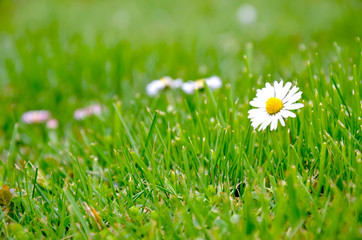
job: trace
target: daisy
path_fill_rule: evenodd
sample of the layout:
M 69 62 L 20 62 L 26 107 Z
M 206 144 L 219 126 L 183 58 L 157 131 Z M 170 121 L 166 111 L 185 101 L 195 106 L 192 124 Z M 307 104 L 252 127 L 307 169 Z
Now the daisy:
M 302 93 L 300 90 L 298 93 L 299 88 L 295 86 L 291 89 L 292 84 L 288 81 L 283 87 L 283 81 L 278 82 L 276 80 L 273 87 L 271 84 L 267 83 L 263 89 L 258 89 L 256 96 L 250 103 L 251 107 L 252 106 L 257 108 L 249 110 L 249 114 L 248 118 L 252 119 L 251 120 L 252 124 L 255 130 L 260 125 L 259 130 L 265 130 L 270 124 L 270 130 L 277 130 L 278 120 L 279 120 L 282 126 L 285 126 L 284 118 L 293 117 L 293 118 L 297 116 L 294 113 L 288 110 L 295 110 L 303 107 L 304 105 L 301 103 L 296 103 L 301 97 Z
M 50 129 L 54 129 L 58 128 L 58 123 L 57 119 L 51 118 L 53 119 L 48 120 L 46 123 L 46 127 Z
M 212 89 L 216 89 L 221 88 L 222 84 L 222 83 L 221 79 L 217 76 L 213 76 L 208 78 L 203 79 L 199 79 L 195 81 L 189 81 L 182 84 L 182 89 L 185 93 L 189 94 L 193 94 L 195 91 L 196 90 L 200 90 L 204 89 L 206 83 L 208 87 Z
M 160 79 L 156 80 L 153 81 L 146 86 L 146 91 L 149 96 L 153 96 L 157 95 L 160 91 L 170 88 L 179 88 L 182 84 L 182 79 L 172 79 L 171 77 L 167 76 L 165 76 Z
M 257 17 L 257 12 L 253 5 L 247 4 L 243 4 L 245 5 L 240 6 L 237 11 L 237 18 L 241 24 L 246 25 L 248 25 L 256 21 Z
M 47 121 L 51 116 L 50 112 L 46 110 L 33 110 L 35 111 L 30 111 L 26 112 L 22 115 L 21 120 L 23 123 L 28 124 L 43 123 Z
M 102 111 L 102 108 L 100 104 L 96 104 L 83 108 L 77 109 L 74 113 L 74 118 L 79 121 L 80 120 L 84 120 L 84 119 L 93 115 L 100 115 Z

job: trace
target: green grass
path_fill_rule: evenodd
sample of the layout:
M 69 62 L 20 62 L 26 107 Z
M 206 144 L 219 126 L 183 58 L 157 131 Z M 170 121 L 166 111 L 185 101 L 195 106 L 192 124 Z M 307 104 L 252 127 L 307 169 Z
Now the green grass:
M 235 1 L 175 1 L 22 1 L 0 0 L 0 156 L 0 186 L 6 184 L 16 192 L 9 206 L 0 208 L 0 239 L 121 239 L 125 238 L 192 239 L 362 239 L 361 157 L 362 141 L 361 127 L 362 59 L 361 45 L 362 3 L 356 0 L 340 1 L 252 1 L 259 15 L 255 24 L 244 26 L 236 20 L 236 10 L 242 4 Z M 306 107 L 296 111 L 297 117 L 287 119 L 284 129 L 279 123 L 277 131 L 254 131 L 247 116 L 257 89 L 280 78 L 294 83 L 303 91 L 302 100 Z M 194 95 L 186 95 L 180 90 L 167 91 L 152 99 L 145 94 L 146 83 L 166 75 L 186 80 L 215 75 L 222 77 L 224 85 L 220 90 L 199 92 Z M 43 125 L 26 125 L 20 122 L 21 113 L 36 109 L 49 109 L 60 124 L 57 130 L 49 130 Z M 73 119 L 74 110 L 95 102 L 102 103 L 106 109 L 101 116 L 79 121 Z

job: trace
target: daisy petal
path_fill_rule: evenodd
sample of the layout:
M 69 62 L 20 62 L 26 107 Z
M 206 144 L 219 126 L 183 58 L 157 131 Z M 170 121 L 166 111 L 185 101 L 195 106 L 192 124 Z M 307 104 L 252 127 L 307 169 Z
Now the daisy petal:
M 265 119 L 269 117 L 269 116 L 266 112 L 262 112 L 258 117 L 255 117 L 251 119 L 252 123 L 252 125 L 255 129 L 257 127 L 264 122 Z
M 189 81 L 187 82 L 182 84 L 182 89 L 185 93 L 189 94 L 193 94 L 196 88 L 196 86 L 195 82 L 191 81 Z
M 283 81 L 281 80 L 279 84 L 276 80 L 274 83 L 275 96 L 277 96 L 278 93 L 281 92 L 283 85 Z
M 273 131 L 271 130 L 276 130 L 278 122 L 278 118 L 275 116 L 274 115 L 270 126 L 270 130 Z
M 274 97 L 275 96 L 275 92 L 274 87 L 269 84 L 269 87 L 266 88 L 265 94 L 265 98 L 268 99 L 271 97 Z
M 297 116 L 292 112 L 284 109 L 280 111 L 280 112 L 282 116 L 282 117 L 286 119 L 286 118 L 291 117 L 293 118 Z
M 266 104 L 265 101 L 259 100 L 261 99 L 254 98 L 250 103 L 251 106 L 259 108 L 265 108 Z
M 248 111 L 249 115 L 248 118 L 252 118 L 257 117 L 263 114 L 263 109 L 257 108 L 259 109 L 252 109 Z
M 282 89 L 279 93 L 278 92 L 276 97 L 282 100 L 283 100 L 284 96 L 285 97 L 289 90 L 292 85 L 290 82 L 287 82 L 283 88 L 282 86 Z
M 215 89 L 221 88 L 222 84 L 222 83 L 221 79 L 217 76 L 212 76 L 212 77 L 205 79 L 206 84 L 207 84 L 210 88 Z
M 286 105 L 285 104 L 284 109 L 289 110 L 294 110 L 299 109 L 305 106 L 303 105 L 305 104 L 299 103 L 293 103 L 295 104 Z
M 272 122 L 273 118 L 273 116 L 269 115 L 261 125 L 259 129 L 260 132 L 260 129 L 265 130 L 270 123 Z
M 294 95 L 299 89 L 298 87 L 294 86 L 286 96 L 286 97 L 282 99 L 283 103 L 287 103 Z
M 160 80 L 156 80 L 150 83 L 146 86 L 146 91 L 149 96 L 153 96 L 157 94 L 160 90 L 164 89 L 164 84 Z
M 289 100 L 284 102 L 286 104 L 291 104 L 297 101 L 301 98 L 302 92 L 297 92 L 297 93 L 290 97 Z
M 172 88 L 177 88 L 181 87 L 183 82 L 182 79 L 178 78 L 178 79 L 173 80 L 171 87 Z
M 285 126 L 285 122 L 280 112 L 277 114 L 277 117 L 283 127 Z

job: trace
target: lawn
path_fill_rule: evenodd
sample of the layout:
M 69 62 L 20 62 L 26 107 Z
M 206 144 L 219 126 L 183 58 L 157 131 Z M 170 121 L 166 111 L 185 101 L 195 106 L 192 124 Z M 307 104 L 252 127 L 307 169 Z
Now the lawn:
M 0 239 L 362 239 L 362 233 L 362 152 L 362 48 L 362 2 L 358 0 L 279 0 L 275 1 L 189 0 L 140 0 L 136 1 L 52 0 L 0 0 L 0 198 Z M 276 130 L 253 128 L 249 113 L 253 107 L 251 102 L 264 87 L 281 79 L 298 87 L 302 94 L 297 102 L 305 106 L 292 111 L 296 116 L 285 119 L 285 127 L 279 122 Z M 186 81 L 219 76 L 223 87 L 214 89 L 203 80 L 202 87 L 189 94 L 181 88 L 166 87 L 150 97 L 147 93 L 147 85 L 165 76 Z M 35 120 L 26 120 L 24 113 L 32 110 L 46 110 L 52 122 L 43 122 L 38 111 Z

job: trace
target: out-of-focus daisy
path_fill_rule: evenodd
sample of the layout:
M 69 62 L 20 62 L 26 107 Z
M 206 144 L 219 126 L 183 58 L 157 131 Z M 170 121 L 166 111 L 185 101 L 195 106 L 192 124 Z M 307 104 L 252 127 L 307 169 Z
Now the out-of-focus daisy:
M 58 128 L 58 123 L 57 119 L 51 118 L 53 119 L 49 119 L 46 123 L 46 127 L 50 129 L 54 129 Z
M 74 118 L 77 120 L 82 120 L 93 115 L 100 115 L 102 111 L 102 108 L 100 104 L 96 104 L 83 108 L 77 109 L 74 113 Z
M 29 111 L 24 113 L 21 118 L 21 121 L 27 124 L 42 123 L 46 122 L 49 119 L 51 115 L 49 111 L 45 110 L 37 110 L 33 111 Z
M 158 94 L 161 91 L 170 88 L 177 88 L 181 87 L 183 81 L 181 80 L 183 79 L 172 79 L 171 77 L 167 76 L 165 76 L 160 79 L 156 80 L 153 81 L 146 86 L 146 90 L 148 95 L 150 96 L 154 96 Z
M 265 130 L 270 124 L 270 130 L 274 130 L 277 129 L 278 119 L 283 127 L 285 124 L 284 119 L 291 117 L 296 117 L 296 115 L 289 110 L 295 110 L 303 107 L 304 105 L 301 103 L 296 103 L 301 97 L 302 93 L 300 90 L 298 93 L 299 88 L 295 86 L 291 89 L 292 84 L 288 81 L 283 87 L 283 81 L 279 82 L 275 81 L 273 86 L 267 82 L 265 87 L 257 90 L 256 96 L 250 103 L 251 107 L 252 106 L 257 108 L 249 110 L 249 114 L 248 118 L 252 119 L 251 120 L 252 124 L 255 130 L 260 125 L 259 130 Z
M 221 88 L 222 84 L 222 83 L 221 79 L 217 76 L 213 76 L 208 78 L 203 79 L 199 79 L 195 81 L 189 81 L 182 84 L 182 89 L 185 93 L 189 94 L 193 94 L 195 91 L 196 90 L 200 90 L 204 89 L 206 83 L 208 87 L 212 89 L 216 89 Z
M 237 11 L 237 18 L 241 24 L 247 25 L 252 23 L 256 21 L 257 16 L 257 12 L 253 5 L 249 4 L 244 4 L 240 6 Z

